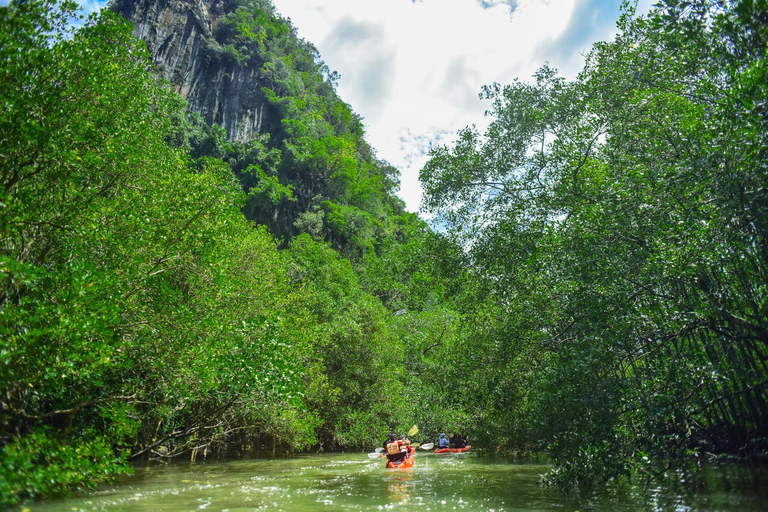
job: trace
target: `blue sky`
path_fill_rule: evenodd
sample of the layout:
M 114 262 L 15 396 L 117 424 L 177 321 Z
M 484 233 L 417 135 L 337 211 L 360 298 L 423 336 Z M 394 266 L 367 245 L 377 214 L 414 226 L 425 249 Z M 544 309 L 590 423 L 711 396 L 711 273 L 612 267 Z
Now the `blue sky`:
M 437 144 L 450 144 L 459 129 L 472 124 L 482 131 L 488 122 L 483 113 L 490 106 L 478 97 L 481 86 L 498 82 L 506 85 L 514 79 L 529 80 L 536 69 L 546 62 L 568 78 L 573 78 L 583 66 L 583 56 L 594 42 L 613 38 L 622 0 L 272 0 L 279 13 L 290 18 L 301 36 L 315 45 L 329 68 L 340 73 L 338 93 L 363 118 L 369 143 L 376 149 L 378 156 L 401 170 L 401 195 L 410 211 L 418 211 L 421 195 L 417 174 L 426 161 L 429 148 Z M 87 13 L 105 5 L 104 0 L 80 1 Z M 638 13 L 646 13 L 655 0 L 639 0 Z

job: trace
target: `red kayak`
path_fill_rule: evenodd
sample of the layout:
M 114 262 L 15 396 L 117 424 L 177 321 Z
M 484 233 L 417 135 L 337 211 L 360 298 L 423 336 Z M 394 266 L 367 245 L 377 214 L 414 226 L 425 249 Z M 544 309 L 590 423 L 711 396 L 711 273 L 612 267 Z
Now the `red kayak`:
M 400 469 L 412 467 L 414 464 L 414 457 L 415 449 L 409 446 L 405 458 L 400 461 L 396 462 L 388 460 L 386 467 L 392 469 Z
M 469 445 L 463 448 L 439 448 L 435 450 L 434 449 L 434 453 L 461 453 L 469 451 L 471 449 L 471 445 Z

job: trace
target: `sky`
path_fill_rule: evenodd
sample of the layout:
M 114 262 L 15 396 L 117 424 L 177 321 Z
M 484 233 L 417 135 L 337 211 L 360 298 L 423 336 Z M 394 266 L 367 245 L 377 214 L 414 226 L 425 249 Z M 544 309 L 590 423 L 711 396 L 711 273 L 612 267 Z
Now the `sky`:
M 508 84 L 514 80 L 529 81 L 536 70 L 546 62 L 570 80 L 583 68 L 585 54 L 595 41 L 610 40 L 615 34 L 622 0 L 272 0 L 279 13 L 292 21 L 300 36 L 315 45 L 327 66 L 341 75 L 336 92 L 363 118 L 369 144 L 376 150 L 378 156 L 401 170 L 400 195 L 409 211 L 418 212 L 421 196 L 418 173 L 428 159 L 427 152 L 433 145 L 450 145 L 461 128 L 474 125 L 482 132 L 490 121 L 484 115 L 491 102 L 479 98 L 481 87 L 495 83 Z M 639 0 L 638 13 L 647 13 L 654 0 Z

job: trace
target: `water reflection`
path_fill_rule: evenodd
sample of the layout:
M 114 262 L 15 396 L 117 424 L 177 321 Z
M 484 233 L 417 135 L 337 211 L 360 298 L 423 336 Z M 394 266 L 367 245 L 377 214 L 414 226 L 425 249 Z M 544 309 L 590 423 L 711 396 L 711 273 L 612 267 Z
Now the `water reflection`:
M 412 473 L 412 467 L 407 469 L 391 470 L 386 479 L 387 488 L 389 495 L 389 501 L 394 503 L 407 504 L 411 501 L 411 493 L 413 486 L 414 477 Z

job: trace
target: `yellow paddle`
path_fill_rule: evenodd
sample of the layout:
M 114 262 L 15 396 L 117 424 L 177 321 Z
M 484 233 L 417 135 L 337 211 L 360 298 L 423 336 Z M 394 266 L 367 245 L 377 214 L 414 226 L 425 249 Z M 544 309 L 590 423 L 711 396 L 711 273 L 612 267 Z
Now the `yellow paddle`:
M 415 435 L 417 432 L 418 434 L 418 429 L 417 425 L 415 425 L 407 432 L 408 437 Z

